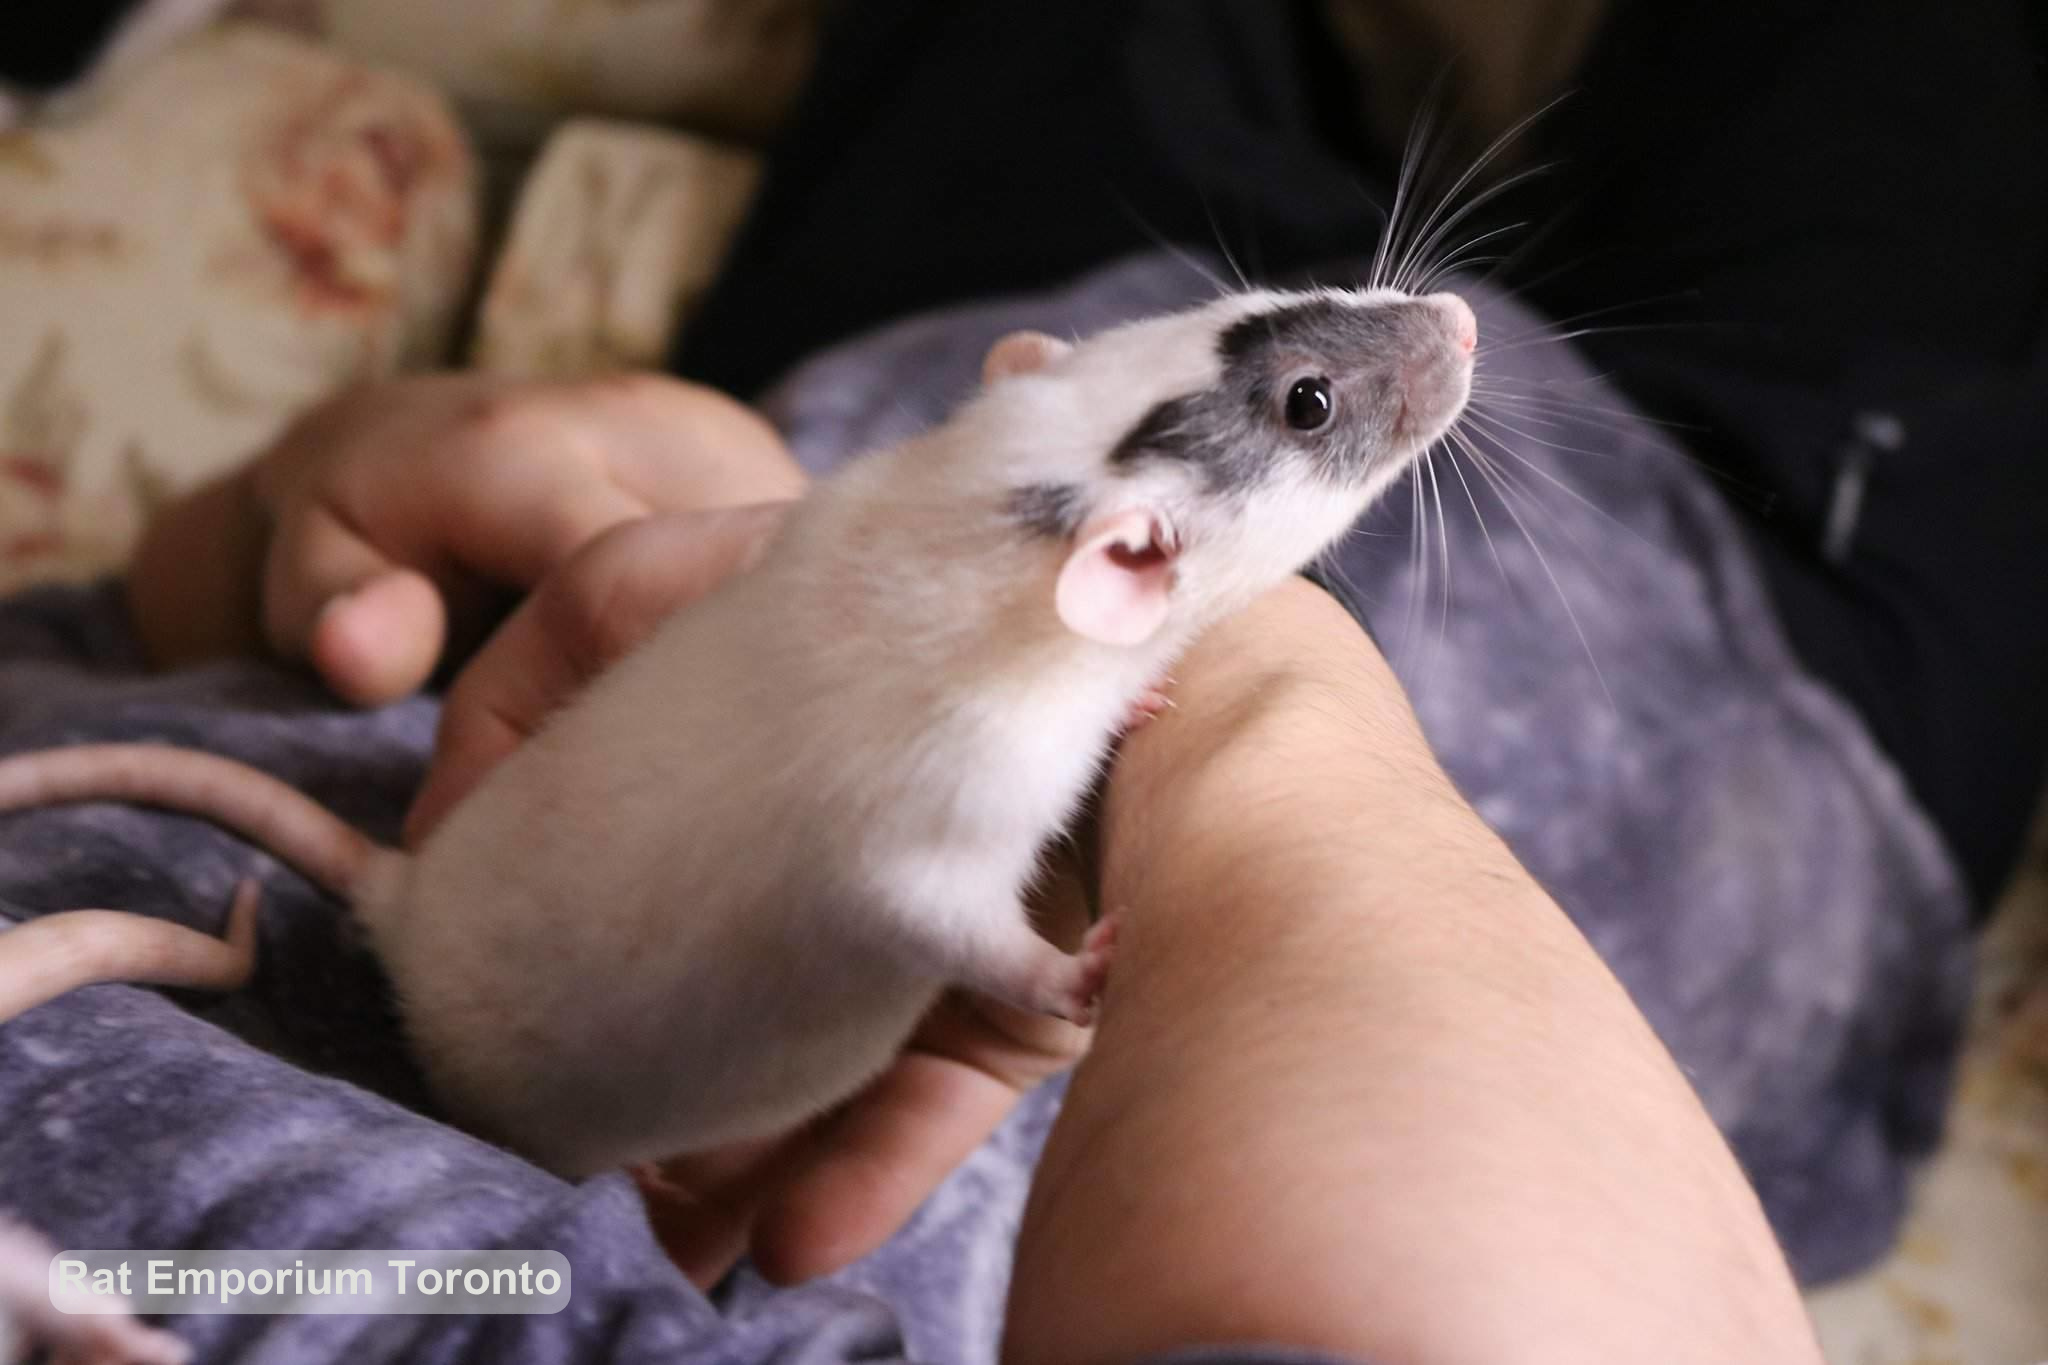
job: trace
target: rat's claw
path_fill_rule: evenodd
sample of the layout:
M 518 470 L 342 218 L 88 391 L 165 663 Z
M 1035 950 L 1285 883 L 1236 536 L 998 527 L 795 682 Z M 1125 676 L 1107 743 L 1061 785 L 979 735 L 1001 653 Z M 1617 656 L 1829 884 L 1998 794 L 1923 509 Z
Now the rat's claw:
M 1074 960 L 1076 965 L 1068 1009 L 1062 1011 L 1069 1020 L 1084 1027 L 1094 1024 L 1098 1004 L 1106 985 L 1118 938 L 1120 919 L 1114 913 L 1091 925 Z
M 1147 687 L 1133 700 L 1125 716 L 1124 727 L 1126 732 L 1133 731 L 1168 709 L 1173 709 L 1176 705 L 1162 687 Z

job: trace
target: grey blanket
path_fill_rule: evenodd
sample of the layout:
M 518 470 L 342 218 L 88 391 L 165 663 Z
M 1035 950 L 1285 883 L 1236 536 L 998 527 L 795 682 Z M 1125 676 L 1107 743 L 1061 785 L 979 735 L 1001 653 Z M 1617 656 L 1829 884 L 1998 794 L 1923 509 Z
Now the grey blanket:
M 1968 947 L 1962 891 L 1940 843 L 1851 713 L 1796 667 L 1719 496 L 1561 344 L 1505 346 L 1485 365 L 1518 391 L 1571 400 L 1497 410 L 1513 454 L 1515 517 L 1469 468 L 1418 484 L 1433 521 L 1441 501 L 1449 564 L 1413 552 L 1406 488 L 1344 546 L 1338 564 L 1404 675 L 1432 740 L 1462 788 L 1587 931 L 1651 1017 L 1733 1140 L 1803 1275 L 1816 1279 L 1866 1263 L 1891 1235 L 1909 1162 L 1935 1138 L 1965 989 Z M 828 1283 L 775 1293 L 742 1270 L 713 1303 L 689 1288 L 660 1257 L 623 1177 L 570 1186 L 437 1122 L 397 1039 L 380 978 L 335 905 L 250 847 L 194 820 L 134 809 L 78 806 L 0 821 L 0 913 L 15 920 L 79 904 L 124 907 L 216 931 L 236 878 L 258 869 L 267 889 L 259 981 L 232 998 L 190 998 L 117 985 L 85 989 L 0 1027 L 0 1206 L 69 1247 L 560 1249 L 576 1267 L 574 1302 L 559 1318 L 189 1318 L 170 1324 L 210 1361 L 986 1361 L 993 1357 L 1013 1235 L 1034 1155 L 1059 1103 L 1057 1084 L 1036 1093 L 883 1250 Z M 425 699 L 366 714 L 340 709 L 308 681 L 253 662 L 160 677 L 142 672 L 113 590 L 42 590 L 0 604 L 0 751 L 94 739 L 145 738 L 206 747 L 275 771 L 374 833 L 390 836 L 420 772 L 435 714 Z M 932 420 L 968 389 L 985 344 L 1014 325 L 1072 332 L 1191 301 L 1208 287 L 1184 265 L 1150 258 L 1110 269 L 1055 296 L 922 318 L 817 359 L 781 386 L 772 408 L 813 469 Z M 1501 299 L 1480 298 L 1484 337 L 1534 334 L 1538 324 Z

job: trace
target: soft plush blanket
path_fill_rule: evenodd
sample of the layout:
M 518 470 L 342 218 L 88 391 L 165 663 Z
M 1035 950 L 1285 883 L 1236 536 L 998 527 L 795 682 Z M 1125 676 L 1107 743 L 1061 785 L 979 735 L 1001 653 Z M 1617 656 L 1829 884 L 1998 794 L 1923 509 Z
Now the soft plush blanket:
M 1581 924 L 1641 1003 L 1731 1137 L 1802 1272 L 1812 1278 L 1856 1267 L 1881 1249 L 1898 1215 L 1904 1169 L 1935 1137 L 1963 997 L 1968 947 L 1962 893 L 1944 850 L 1854 716 L 1796 667 L 1720 496 L 1558 343 L 1503 344 L 1481 371 L 1539 402 L 1497 408 L 1513 513 L 1469 464 L 1403 489 L 1343 547 L 1335 565 L 1403 673 L 1433 741 L 1464 791 Z M 940 1190 L 893 1243 L 832 1281 L 777 1294 L 742 1270 L 711 1303 L 662 1260 L 622 1176 L 569 1185 L 434 1120 L 396 1034 L 380 978 L 336 905 L 260 853 L 207 825 L 158 812 L 92 805 L 0 820 L 0 913 L 14 920 L 81 904 L 117 906 L 217 930 L 236 879 L 255 870 L 267 887 L 259 979 L 231 998 L 188 998 L 114 984 L 83 990 L 0 1026 L 0 1206 L 69 1248 L 556 1248 L 575 1265 L 573 1305 L 558 1317 L 193 1317 L 170 1324 L 208 1359 L 267 1361 L 985 1361 L 993 1356 L 1016 1218 L 1060 1088 L 1045 1087 Z M 391 835 L 421 771 L 435 716 L 430 699 L 363 714 L 339 707 L 305 679 L 253 662 L 156 677 L 142 670 L 115 591 L 36 592 L 0 604 L 0 751 L 123 737 L 202 746 L 270 769 L 379 835 Z M 805 462 L 816 469 L 932 420 L 968 389 L 986 343 L 1013 325 L 1076 332 L 1192 300 L 1211 287 L 1187 264 L 1161 256 L 1118 265 L 1057 294 L 918 319 L 818 358 L 780 386 L 772 406 Z M 1503 300 L 1479 297 L 1484 337 L 1539 336 L 1538 323 Z M 1449 564 L 1411 544 L 1412 513 L 1441 506 Z

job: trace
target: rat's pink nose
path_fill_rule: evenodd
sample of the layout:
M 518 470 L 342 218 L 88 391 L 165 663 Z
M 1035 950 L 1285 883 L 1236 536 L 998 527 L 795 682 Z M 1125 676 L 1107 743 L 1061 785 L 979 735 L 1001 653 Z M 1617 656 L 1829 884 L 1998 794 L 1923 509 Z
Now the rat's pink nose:
M 1467 303 L 1454 293 L 1440 292 L 1427 296 L 1427 300 L 1445 313 L 1451 333 L 1465 351 L 1469 353 L 1476 348 L 1477 328 L 1475 315 Z

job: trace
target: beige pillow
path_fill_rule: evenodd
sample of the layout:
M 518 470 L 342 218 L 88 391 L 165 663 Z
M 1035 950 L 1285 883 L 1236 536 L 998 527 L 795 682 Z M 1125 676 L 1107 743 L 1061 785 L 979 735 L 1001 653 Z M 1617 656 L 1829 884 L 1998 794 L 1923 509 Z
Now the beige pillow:
M 559 378 L 662 365 L 675 336 L 723 259 L 758 179 L 758 157 L 701 139 L 637 124 L 579 119 L 557 129 L 529 175 L 481 304 L 472 357 L 476 367 L 505 375 Z
M 351 381 L 442 358 L 474 256 L 470 157 L 451 119 L 431 92 L 271 31 L 231 25 L 186 38 L 112 87 L 86 117 L 0 136 L 0 588 L 42 577 L 92 575 L 120 564 L 152 502 L 244 459 L 302 407 Z

